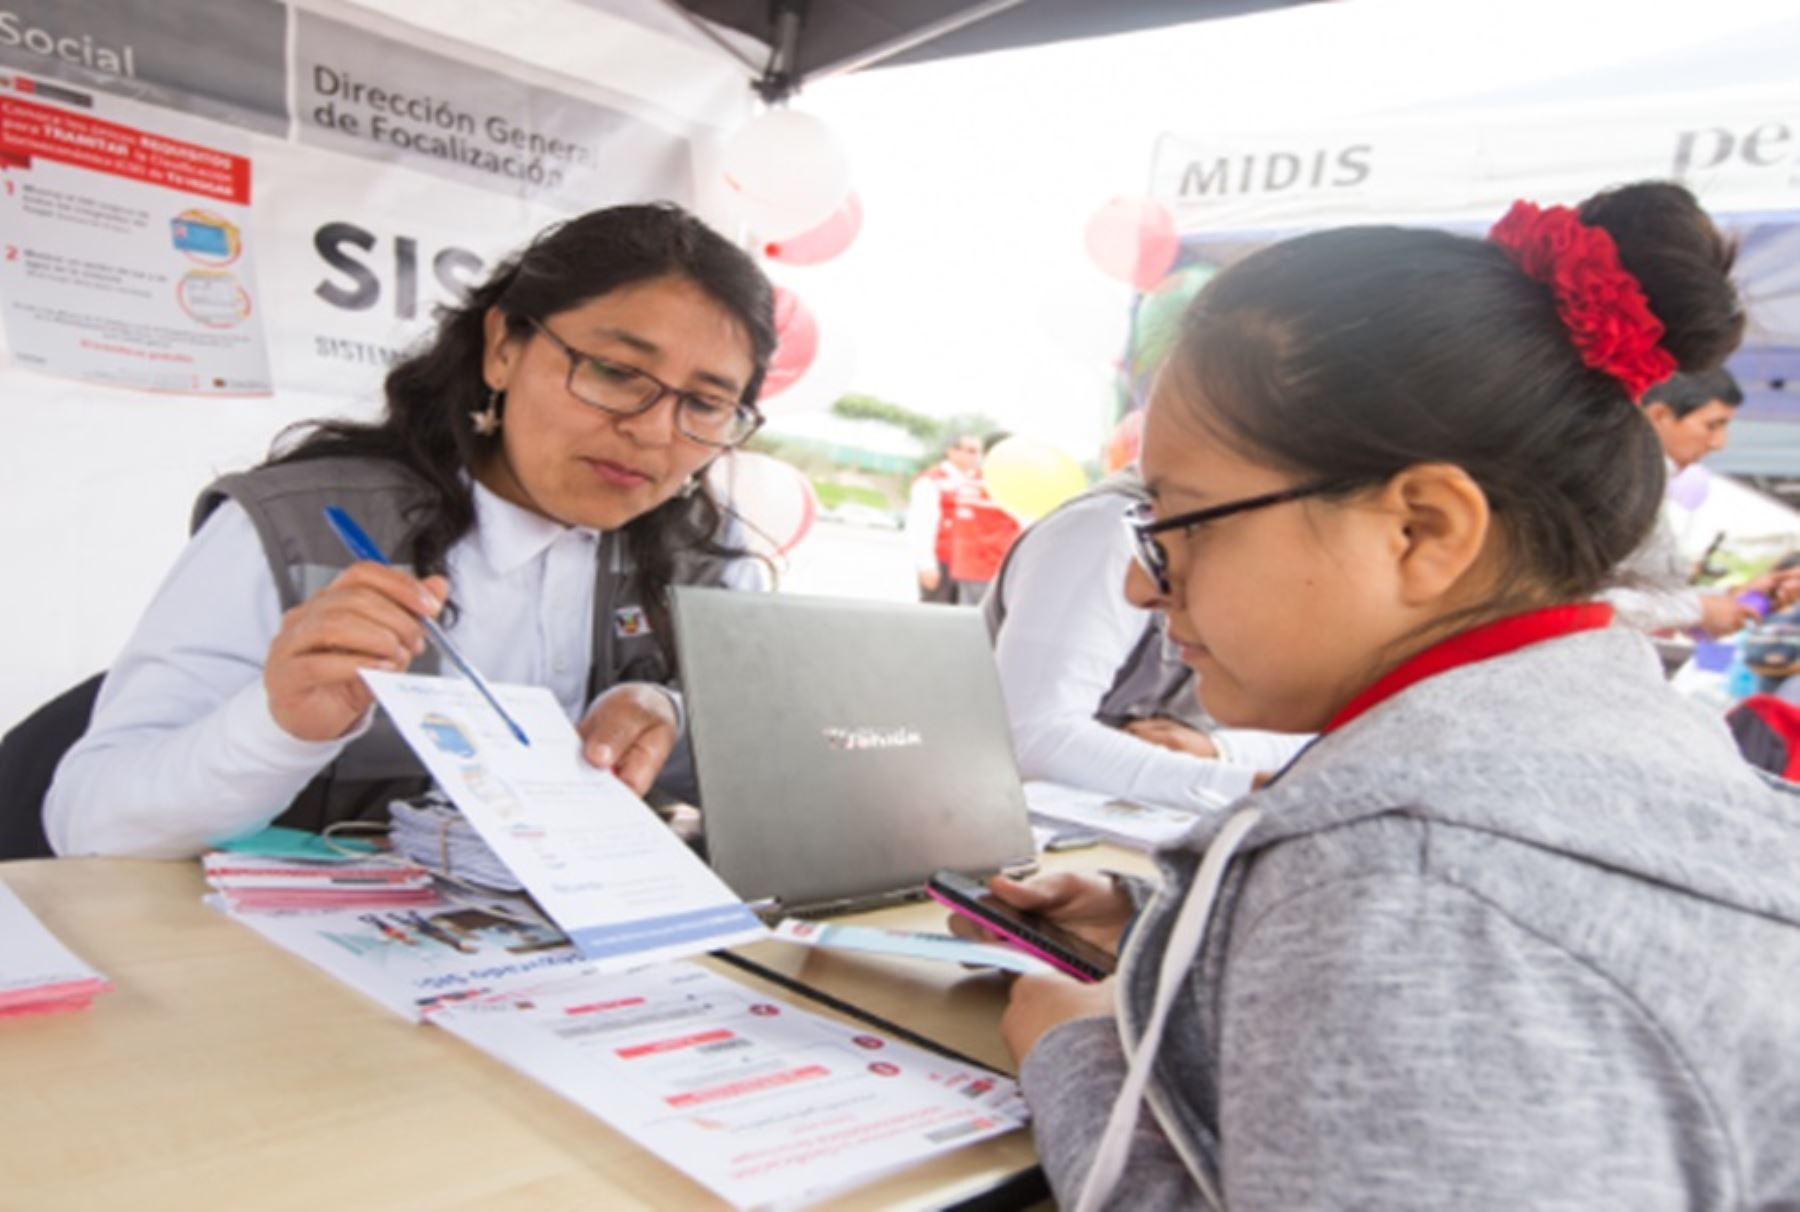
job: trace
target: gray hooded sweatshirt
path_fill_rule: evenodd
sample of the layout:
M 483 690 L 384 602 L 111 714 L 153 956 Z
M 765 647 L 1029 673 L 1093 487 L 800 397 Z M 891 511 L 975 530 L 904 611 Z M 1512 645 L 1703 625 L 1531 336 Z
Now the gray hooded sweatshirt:
M 1262 812 L 1231 860 L 1161 1041 L 1127 1163 L 1108 1207 L 1200 1207 L 1208 1190 L 1230 1209 L 1800 1209 L 1800 801 L 1744 765 L 1720 720 L 1667 690 L 1648 641 L 1619 627 L 1551 639 L 1420 682 L 1314 743 L 1273 786 L 1244 800 Z M 1127 1066 L 1124 1039 L 1141 1039 L 1177 905 L 1223 820 L 1213 818 L 1159 857 L 1163 885 L 1130 930 L 1119 976 L 1120 1019 L 1079 1019 L 1045 1035 L 1022 1068 L 1040 1154 L 1057 1194 L 1072 1207 Z

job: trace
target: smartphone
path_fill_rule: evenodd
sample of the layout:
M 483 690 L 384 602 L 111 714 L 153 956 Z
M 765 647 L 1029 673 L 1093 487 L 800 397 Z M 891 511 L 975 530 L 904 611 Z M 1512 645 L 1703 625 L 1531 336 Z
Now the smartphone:
M 1077 979 L 1094 983 L 1113 974 L 1116 957 L 1088 941 L 1038 915 L 1019 910 L 994 897 L 983 883 L 951 871 L 939 871 L 928 879 L 925 890 L 930 897 Z

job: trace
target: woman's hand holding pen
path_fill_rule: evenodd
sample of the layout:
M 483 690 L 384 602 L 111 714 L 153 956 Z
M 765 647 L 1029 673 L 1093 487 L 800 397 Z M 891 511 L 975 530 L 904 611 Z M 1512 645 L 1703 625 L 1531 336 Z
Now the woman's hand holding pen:
M 403 671 L 424 648 L 427 639 L 419 616 L 437 617 L 448 597 L 448 582 L 439 575 L 420 580 L 399 569 L 366 561 L 355 563 L 307 601 L 284 614 L 280 629 L 270 647 L 263 678 L 272 717 L 283 730 L 302 741 L 334 740 L 350 731 L 370 708 L 374 699 L 358 674 L 364 669 Z
M 612 770 L 636 795 L 645 796 L 679 739 L 679 718 L 671 695 L 659 686 L 643 683 L 620 683 L 599 696 L 578 726 L 586 759 L 599 768 Z

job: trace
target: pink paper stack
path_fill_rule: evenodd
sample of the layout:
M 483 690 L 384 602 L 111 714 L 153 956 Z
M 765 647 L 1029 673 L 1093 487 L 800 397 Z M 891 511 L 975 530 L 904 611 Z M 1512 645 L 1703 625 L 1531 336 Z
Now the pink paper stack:
M 205 879 L 222 897 L 226 908 L 233 913 L 291 910 L 423 906 L 437 903 L 430 874 L 414 864 L 390 858 L 333 862 L 311 862 L 214 851 L 203 858 Z
M 4 883 L 0 883 L 0 1019 L 86 1008 L 97 995 L 111 990 L 111 983 L 80 960 L 55 938 Z

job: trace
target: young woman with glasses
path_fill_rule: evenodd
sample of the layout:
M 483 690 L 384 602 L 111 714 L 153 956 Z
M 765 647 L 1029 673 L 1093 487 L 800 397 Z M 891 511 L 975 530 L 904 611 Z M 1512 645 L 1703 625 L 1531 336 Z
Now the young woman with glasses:
M 707 464 L 757 430 L 757 393 L 775 343 L 771 287 L 749 257 L 688 214 L 664 204 L 594 211 L 545 231 L 441 317 L 433 338 L 388 373 L 384 416 L 370 423 L 326 419 L 304 427 L 259 468 L 215 482 L 196 506 L 196 534 L 104 683 L 90 731 L 64 759 L 46 804 L 46 830 L 60 854 L 186 855 L 273 821 L 308 828 L 384 813 L 389 799 L 424 787 L 421 769 L 373 706 L 359 671 L 437 668 L 418 616 L 437 617 L 465 656 L 491 680 L 547 685 L 577 722 L 587 757 L 643 794 L 677 748 L 680 730 L 663 596 L 671 582 L 758 585 L 762 569 L 734 545 L 728 519 L 701 479 Z M 354 563 L 322 516 L 327 504 L 347 510 L 395 564 Z
M 1683 188 L 1653 183 L 1603 193 L 1575 209 L 1518 204 L 1485 240 L 1424 230 L 1353 228 L 1300 237 L 1251 255 L 1216 277 L 1195 300 L 1148 410 L 1141 463 L 1152 505 L 1130 521 L 1139 557 L 1127 596 L 1162 613 L 1211 715 L 1237 726 L 1322 734 L 1272 781 L 1161 853 L 1156 888 L 1064 874 L 994 890 L 1121 951 L 1118 976 L 1098 986 L 1046 975 L 1018 979 L 1001 1029 L 1021 1066 L 1040 1154 L 1064 1208 L 1774 1208 L 1800 1205 L 1800 999 L 1800 803 L 1744 765 L 1722 723 L 1670 691 L 1647 639 L 1611 621 L 1596 594 L 1654 525 L 1665 482 L 1658 441 L 1635 401 L 1669 373 L 1719 365 L 1745 323 L 1728 275 L 1732 251 Z

